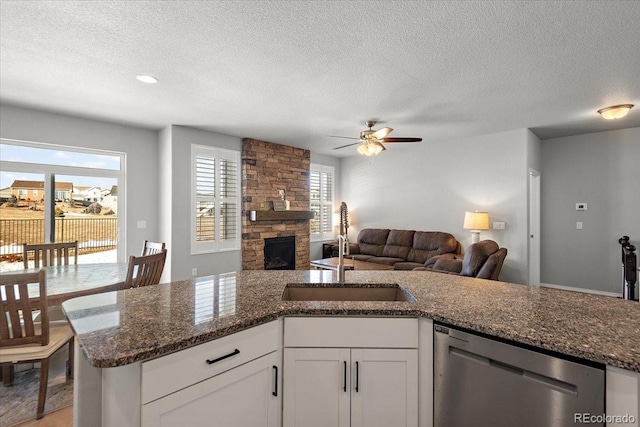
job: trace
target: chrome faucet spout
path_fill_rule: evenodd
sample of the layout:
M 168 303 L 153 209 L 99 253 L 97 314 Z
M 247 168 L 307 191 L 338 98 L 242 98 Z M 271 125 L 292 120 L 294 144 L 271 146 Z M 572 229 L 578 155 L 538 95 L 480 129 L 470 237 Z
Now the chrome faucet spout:
M 338 235 L 338 243 L 339 247 L 338 256 L 337 276 L 338 282 L 344 283 L 345 278 L 345 268 L 344 264 L 345 246 L 345 237 L 342 235 Z

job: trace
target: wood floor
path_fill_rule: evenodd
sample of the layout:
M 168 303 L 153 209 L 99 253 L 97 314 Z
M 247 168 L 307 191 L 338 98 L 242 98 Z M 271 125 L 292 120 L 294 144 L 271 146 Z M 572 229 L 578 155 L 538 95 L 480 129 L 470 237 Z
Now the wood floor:
M 73 407 L 71 406 L 46 414 L 41 420 L 32 420 L 16 425 L 15 427 L 73 427 Z

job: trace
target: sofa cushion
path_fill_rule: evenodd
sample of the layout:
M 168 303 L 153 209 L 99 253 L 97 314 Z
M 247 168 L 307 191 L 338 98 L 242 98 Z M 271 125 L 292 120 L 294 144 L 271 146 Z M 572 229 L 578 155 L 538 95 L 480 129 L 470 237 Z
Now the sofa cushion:
M 411 230 L 390 230 L 388 236 L 386 243 L 384 246 L 382 255 L 385 257 L 398 258 L 402 260 L 406 260 L 412 245 L 415 231 Z
M 499 247 L 497 243 L 491 240 L 484 240 L 470 246 L 466 252 L 462 264 L 462 268 L 460 274 L 464 276 L 476 277 L 478 272 L 482 267 L 490 256 L 497 251 L 498 251 Z
M 390 229 L 364 229 L 359 232 L 357 239 L 360 254 L 375 256 L 382 256 L 384 247 L 387 241 Z
M 458 253 L 458 243 L 454 236 L 449 233 L 443 232 L 433 232 L 415 231 L 413 238 L 413 244 L 406 257 L 407 261 L 415 262 L 423 264 L 431 257 L 445 253 Z
M 380 264 L 389 265 L 391 266 L 396 264 L 396 263 L 404 261 L 402 258 L 388 257 L 373 257 L 367 260 L 367 262 L 368 262 Z
M 367 261 L 375 257 L 371 255 L 357 254 L 355 254 L 350 256 L 347 258 L 351 258 L 355 260 L 362 261 Z
M 394 270 L 412 270 L 415 268 L 419 267 L 423 267 L 423 264 L 415 262 L 403 261 L 395 264 L 394 265 Z

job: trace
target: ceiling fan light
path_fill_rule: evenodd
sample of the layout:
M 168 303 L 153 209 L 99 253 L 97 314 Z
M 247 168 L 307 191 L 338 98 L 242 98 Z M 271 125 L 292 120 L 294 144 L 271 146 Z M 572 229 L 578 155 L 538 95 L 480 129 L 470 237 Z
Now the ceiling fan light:
M 368 146 L 370 145 L 367 143 L 362 143 L 358 148 L 358 152 L 363 155 L 367 156 L 371 156 L 373 153 L 374 152 L 370 152 Z
M 622 105 L 617 105 L 600 109 L 598 113 L 602 115 L 603 118 L 609 120 L 618 119 L 623 117 L 627 115 L 630 110 L 634 105 L 632 104 L 620 104 Z
M 380 142 L 376 141 L 373 141 L 368 144 L 368 150 L 374 155 L 376 155 L 385 150 L 385 148 Z

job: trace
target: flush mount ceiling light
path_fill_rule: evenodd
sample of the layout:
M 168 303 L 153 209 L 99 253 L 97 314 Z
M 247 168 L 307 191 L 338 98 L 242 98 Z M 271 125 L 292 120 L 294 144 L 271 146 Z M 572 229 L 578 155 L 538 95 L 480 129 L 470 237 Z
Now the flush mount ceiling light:
M 632 104 L 622 104 L 599 109 L 598 113 L 602 115 L 603 118 L 608 120 L 617 119 L 621 118 L 627 115 L 629 111 L 634 105 Z
M 157 78 L 150 75 L 137 75 L 136 78 L 138 80 L 141 82 L 149 84 L 154 84 L 158 82 L 158 80 Z

